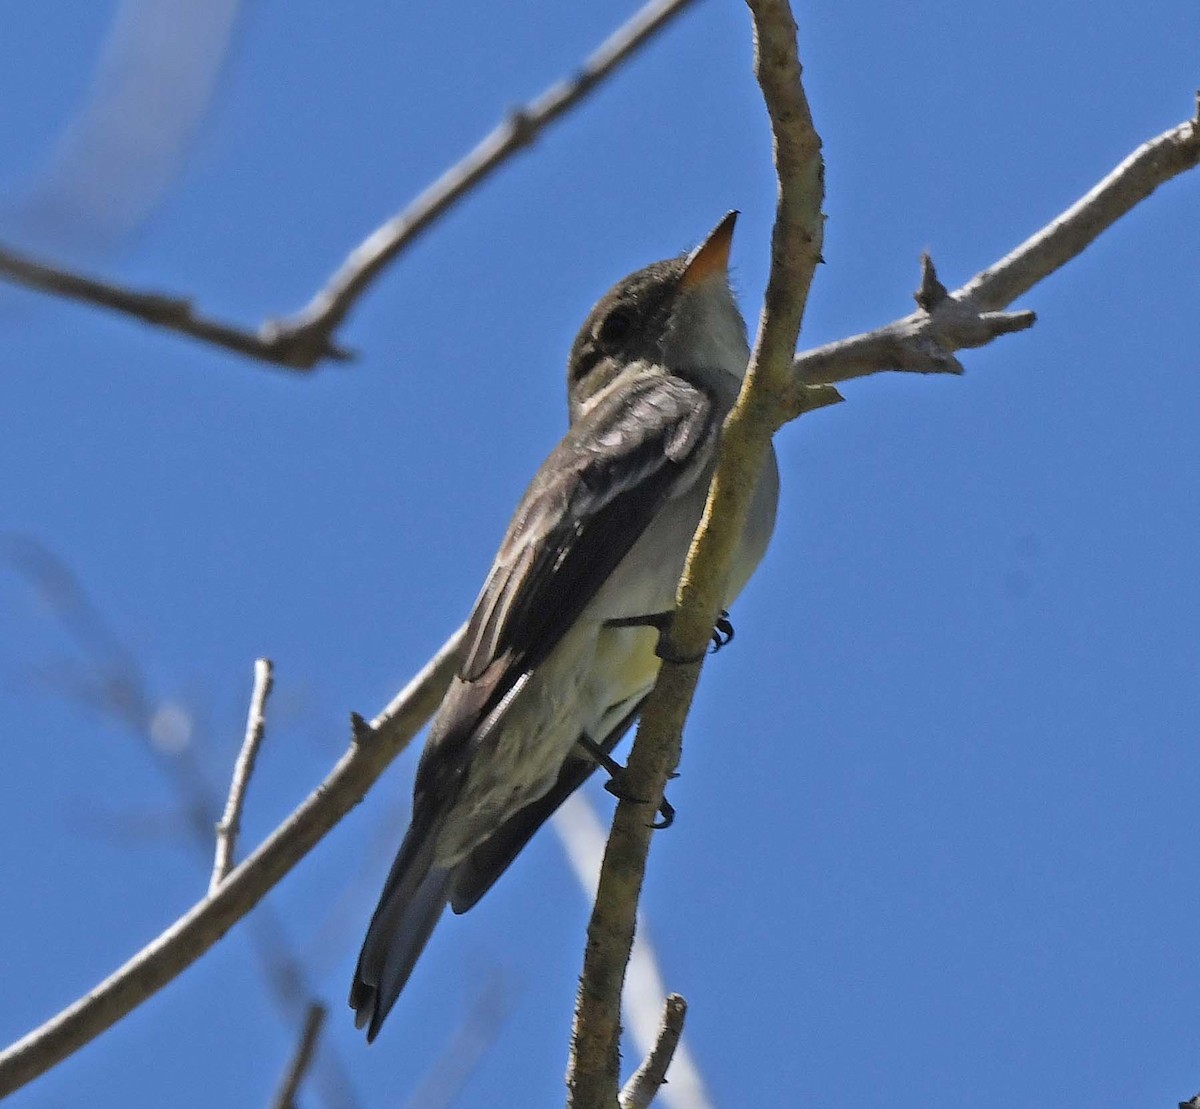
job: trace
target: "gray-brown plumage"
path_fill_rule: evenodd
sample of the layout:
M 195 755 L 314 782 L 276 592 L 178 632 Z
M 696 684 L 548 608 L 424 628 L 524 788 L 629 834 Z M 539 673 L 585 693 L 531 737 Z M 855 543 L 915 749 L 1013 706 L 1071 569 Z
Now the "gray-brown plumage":
M 371 1041 L 398 996 L 446 904 L 461 913 L 476 903 L 560 802 L 592 773 L 595 763 L 576 743 L 584 736 L 609 752 L 630 727 L 658 672 L 655 630 L 611 623 L 670 611 L 687 550 L 703 508 L 722 421 L 732 405 L 748 361 L 745 328 L 728 285 L 727 263 L 734 218 L 732 212 L 695 252 L 641 270 L 616 285 L 593 309 L 572 347 L 568 370 L 571 428 L 538 471 L 521 499 L 470 617 L 458 672 L 433 722 L 417 771 L 411 822 L 368 928 L 349 1001 Z M 773 462 L 759 484 L 726 599 L 735 598 L 763 555 L 773 525 L 778 480 Z

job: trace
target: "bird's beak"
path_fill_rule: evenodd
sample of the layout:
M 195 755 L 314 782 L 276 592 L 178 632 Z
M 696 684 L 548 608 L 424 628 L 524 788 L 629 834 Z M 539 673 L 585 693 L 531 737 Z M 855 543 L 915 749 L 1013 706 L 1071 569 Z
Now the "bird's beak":
M 725 216 L 703 242 L 688 256 L 685 269 L 680 281 L 681 288 L 686 289 L 694 288 L 715 275 L 723 275 L 727 273 L 733 233 L 738 213 L 734 209 Z

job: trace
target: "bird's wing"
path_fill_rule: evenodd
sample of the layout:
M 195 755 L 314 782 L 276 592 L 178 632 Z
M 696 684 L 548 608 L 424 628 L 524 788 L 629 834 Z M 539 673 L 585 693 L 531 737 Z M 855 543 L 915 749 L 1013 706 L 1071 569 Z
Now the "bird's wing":
M 712 458 L 720 425 L 711 398 L 701 388 L 663 371 L 639 374 L 629 385 L 610 394 L 577 423 L 541 467 L 519 504 L 468 623 L 460 675 L 467 682 L 478 680 L 498 659 L 508 656 L 521 673 L 535 667 L 554 647 L 669 498 L 692 482 Z
M 531 838 L 562 804 L 597 768 L 597 763 L 590 756 L 572 753 L 565 760 L 554 785 L 546 794 L 512 815 L 476 846 L 452 871 L 449 887 L 449 903 L 454 913 L 464 913 L 474 906 L 509 866 Z M 598 744 L 606 754 L 610 754 L 628 731 L 640 713 L 645 700 L 641 697 Z
M 416 784 L 417 811 L 449 799 L 468 756 L 485 737 L 484 720 L 529 672 L 552 650 L 668 500 L 692 484 L 714 458 L 722 414 L 707 391 L 660 368 L 647 365 L 600 399 L 572 428 L 539 469 L 520 502 L 469 619 L 457 680 L 443 705 L 423 753 Z
M 489 714 L 502 715 L 504 699 L 515 695 L 532 670 L 552 650 L 668 500 L 695 482 L 714 456 L 721 415 L 706 391 L 648 364 L 628 381 L 597 400 L 543 464 L 520 502 L 469 621 L 458 675 L 439 712 L 418 766 L 412 823 L 383 891 L 363 947 L 350 996 L 359 1024 L 367 1024 L 372 1039 L 403 987 L 448 898 L 459 912 L 481 896 L 541 823 L 592 770 L 592 762 L 569 756 L 547 801 L 505 824 L 465 862 L 458 885 L 455 870 L 438 864 L 434 854 L 437 827 L 453 803 L 472 754 L 487 739 Z M 635 709 L 603 740 L 613 745 L 633 720 Z

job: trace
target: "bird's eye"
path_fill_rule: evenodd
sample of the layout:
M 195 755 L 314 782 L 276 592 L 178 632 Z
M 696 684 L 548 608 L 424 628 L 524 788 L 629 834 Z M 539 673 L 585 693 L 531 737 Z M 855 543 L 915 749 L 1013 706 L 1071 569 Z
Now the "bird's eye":
M 602 346 L 610 348 L 619 344 L 628 338 L 633 329 L 634 321 L 633 314 L 630 310 L 623 308 L 617 308 L 610 312 L 601 324 L 597 332 L 597 339 Z

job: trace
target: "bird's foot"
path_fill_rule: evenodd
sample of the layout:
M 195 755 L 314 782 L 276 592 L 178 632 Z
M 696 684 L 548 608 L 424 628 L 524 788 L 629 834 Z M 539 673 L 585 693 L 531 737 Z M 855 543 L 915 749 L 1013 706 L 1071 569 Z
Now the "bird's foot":
M 578 747 L 609 774 L 609 779 L 603 788 L 619 800 L 642 804 L 650 804 L 648 799 L 636 797 L 627 790 L 627 770 L 614 759 L 598 744 L 589 737 L 581 736 L 577 741 Z M 673 823 L 675 816 L 675 809 L 664 797 L 657 809 L 661 819 L 653 822 L 651 826 L 657 829 L 667 828 Z
M 729 618 L 728 611 L 722 609 L 717 618 L 711 636 L 711 653 L 715 654 L 734 639 L 735 633 L 733 625 Z
M 656 653 L 662 660 L 678 664 L 696 663 L 702 661 L 706 652 L 689 656 L 680 654 L 672 645 L 669 637 L 673 611 L 618 618 L 607 621 L 608 627 L 650 627 L 660 633 Z M 733 640 L 735 632 L 727 611 L 722 610 L 715 623 L 711 636 L 711 653 L 714 654 Z

